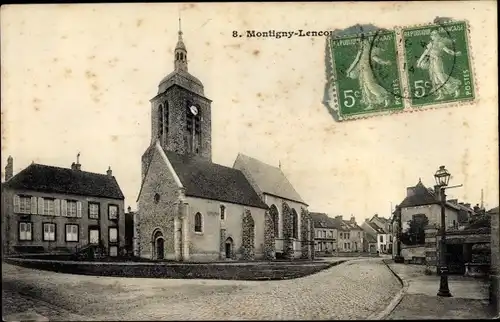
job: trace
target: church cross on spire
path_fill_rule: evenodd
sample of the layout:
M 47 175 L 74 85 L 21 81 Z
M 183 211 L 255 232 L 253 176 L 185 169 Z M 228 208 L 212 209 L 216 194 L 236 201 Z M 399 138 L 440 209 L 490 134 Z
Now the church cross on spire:
M 179 70 L 188 72 L 187 71 L 187 51 L 182 37 L 183 31 L 182 33 L 181 17 L 180 10 L 179 12 L 179 16 L 178 21 L 179 19 L 178 34 L 178 40 L 175 48 L 174 57 L 174 64 L 175 70 L 179 71 Z

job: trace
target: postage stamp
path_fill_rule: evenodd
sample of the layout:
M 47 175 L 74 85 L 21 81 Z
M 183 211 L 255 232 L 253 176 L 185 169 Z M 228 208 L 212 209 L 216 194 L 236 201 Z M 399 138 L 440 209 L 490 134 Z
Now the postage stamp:
M 456 21 L 443 24 L 438 24 L 409 28 L 403 28 L 402 32 L 405 73 L 408 89 L 408 97 L 411 107 L 420 107 L 437 104 L 469 100 L 473 100 L 475 96 L 475 88 L 472 75 L 468 39 L 468 27 L 466 21 Z
M 364 33 L 339 37 L 330 37 L 328 43 L 328 48 L 330 52 L 330 60 L 332 77 L 331 94 L 332 98 L 331 107 L 336 109 L 340 120 L 352 118 L 363 114 L 401 110 L 405 107 L 402 98 L 402 87 L 399 66 L 395 31 L 378 30 L 365 34 Z

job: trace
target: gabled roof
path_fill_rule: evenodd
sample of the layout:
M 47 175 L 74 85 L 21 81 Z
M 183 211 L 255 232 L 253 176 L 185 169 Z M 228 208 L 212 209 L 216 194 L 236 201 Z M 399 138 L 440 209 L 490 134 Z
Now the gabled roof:
M 261 192 L 280 197 L 293 201 L 299 202 L 303 204 L 306 204 L 283 173 L 280 168 L 267 164 L 259 160 L 239 153 L 235 161 L 235 167 L 237 164 L 245 167 L 245 173 L 252 177 L 248 179 L 253 181 Z
M 383 227 L 378 226 L 375 222 L 369 221 L 368 221 L 365 223 L 377 232 L 377 233 L 382 234 L 386 234 L 386 232 L 383 228 Z
M 327 214 L 323 213 L 310 212 L 310 215 L 313 222 L 314 228 L 323 228 L 336 229 L 340 229 L 339 224 L 335 219 L 328 216 Z
M 106 174 L 100 174 L 78 170 L 74 170 L 67 168 L 63 168 L 33 163 L 6 182 L 1 185 L 4 187 L 14 189 L 30 190 L 48 193 L 57 193 L 87 196 L 99 197 L 124 200 L 124 196 L 115 178 Z
M 416 186 L 412 187 L 413 189 L 413 194 L 405 198 L 399 205 L 400 208 L 412 207 L 425 205 L 438 204 L 439 202 L 433 190 L 425 187 L 419 179 L 419 181 Z M 458 211 L 459 207 L 447 201 L 446 206 Z
M 350 230 L 362 230 L 362 228 L 361 227 L 356 224 L 358 223 L 354 223 L 349 220 L 342 220 L 344 225 Z
M 175 172 L 179 178 L 185 190 L 185 194 L 189 196 L 221 201 L 267 209 L 268 207 L 260 198 L 245 177 L 241 171 L 228 167 L 222 166 L 200 158 L 180 155 L 170 151 L 164 151 Z

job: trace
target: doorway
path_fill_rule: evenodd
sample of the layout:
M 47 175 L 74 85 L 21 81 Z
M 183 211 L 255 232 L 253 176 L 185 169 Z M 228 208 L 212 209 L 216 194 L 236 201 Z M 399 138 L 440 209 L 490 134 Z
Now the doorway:
M 231 237 L 230 237 L 226 239 L 225 246 L 225 255 L 226 259 L 228 259 L 232 258 L 233 250 L 233 241 Z
M 161 260 L 164 259 L 164 241 L 163 237 L 160 237 L 156 239 L 156 249 L 157 259 Z
M 160 230 L 156 230 L 153 235 L 153 252 L 154 254 L 153 259 L 160 260 L 164 259 L 164 240 L 162 232 Z

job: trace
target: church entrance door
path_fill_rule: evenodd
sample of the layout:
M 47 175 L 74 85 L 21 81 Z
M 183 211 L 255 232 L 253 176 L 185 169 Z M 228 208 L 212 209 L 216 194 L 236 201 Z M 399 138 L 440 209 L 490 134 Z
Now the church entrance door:
M 156 249 L 157 259 L 161 260 L 164 259 L 164 239 L 161 237 L 159 237 L 156 241 Z
M 231 239 L 230 237 L 226 239 L 225 246 L 225 257 L 229 259 L 232 258 L 232 254 L 233 242 L 232 237 Z

